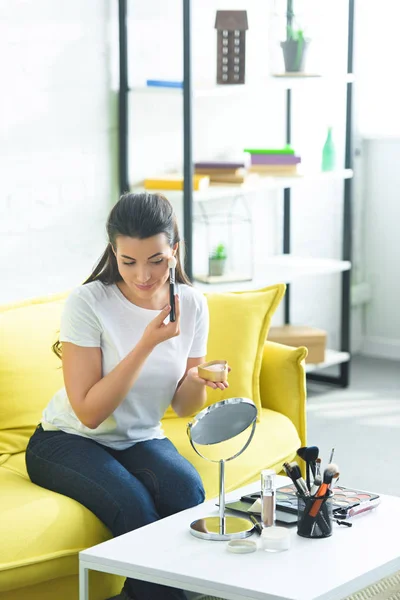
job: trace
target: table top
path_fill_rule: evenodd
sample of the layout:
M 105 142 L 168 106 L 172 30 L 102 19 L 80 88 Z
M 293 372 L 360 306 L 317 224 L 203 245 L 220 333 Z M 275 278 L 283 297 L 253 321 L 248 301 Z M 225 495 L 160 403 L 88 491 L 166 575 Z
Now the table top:
M 219 514 L 215 499 L 80 552 L 80 563 L 85 567 L 168 585 L 232 600 L 339 600 L 400 569 L 400 498 L 381 494 L 381 503 L 375 510 L 351 518 L 352 529 L 333 523 L 333 536 L 323 539 L 306 539 L 298 536 L 296 526 L 288 526 L 291 533 L 291 546 L 288 551 L 277 553 L 264 552 L 261 548 L 250 554 L 233 554 L 227 551 L 227 541 L 212 541 L 196 538 L 189 531 L 189 524 L 197 518 Z M 257 482 L 227 494 L 227 501 L 235 500 L 245 493 L 254 493 L 260 489 Z M 277 486 L 285 485 L 289 479 L 278 476 Z M 251 538 L 260 543 L 259 535 L 254 534 Z

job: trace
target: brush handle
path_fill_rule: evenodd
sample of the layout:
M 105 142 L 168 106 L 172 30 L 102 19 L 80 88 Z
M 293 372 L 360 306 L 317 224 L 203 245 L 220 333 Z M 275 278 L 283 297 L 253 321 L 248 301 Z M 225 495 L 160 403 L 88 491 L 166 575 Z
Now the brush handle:
M 314 518 L 317 514 L 324 500 L 322 499 L 318 500 L 320 499 L 315 500 L 309 512 L 309 515 Z M 325 496 L 328 491 L 329 485 L 323 482 L 317 492 L 316 496 L 317 498 Z
M 308 490 L 310 491 L 311 487 L 310 474 L 310 461 L 307 460 L 306 463 L 306 482 Z
M 175 284 L 172 282 L 170 282 L 170 304 L 171 308 L 170 313 L 170 322 L 174 322 L 176 321 L 175 300 Z

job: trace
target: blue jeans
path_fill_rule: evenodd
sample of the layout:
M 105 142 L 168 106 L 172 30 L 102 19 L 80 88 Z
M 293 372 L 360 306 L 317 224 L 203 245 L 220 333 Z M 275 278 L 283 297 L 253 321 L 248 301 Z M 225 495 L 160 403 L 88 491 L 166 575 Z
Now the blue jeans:
M 167 438 L 140 442 L 125 450 L 114 450 L 84 437 L 59 431 L 44 431 L 40 424 L 29 441 L 26 453 L 26 465 L 31 481 L 40 486 L 73 498 L 94 513 L 110 530 L 115 537 L 203 502 L 205 495 L 201 479 L 194 467 L 181 455 Z M 127 578 L 124 587 L 125 592 L 135 600 L 183 600 L 186 596 L 182 590 Z

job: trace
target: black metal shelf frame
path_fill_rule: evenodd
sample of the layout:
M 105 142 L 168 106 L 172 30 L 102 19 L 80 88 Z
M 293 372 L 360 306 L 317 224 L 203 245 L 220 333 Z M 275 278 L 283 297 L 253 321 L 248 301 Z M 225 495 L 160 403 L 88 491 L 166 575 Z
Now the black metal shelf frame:
M 193 280 L 193 135 L 192 92 L 192 39 L 191 10 L 192 0 L 182 0 L 183 6 L 183 148 L 184 162 L 183 166 L 184 182 L 183 196 L 185 255 L 185 267 L 188 277 Z M 129 138 L 128 134 L 129 120 L 128 103 L 129 99 L 128 64 L 127 0 L 118 0 L 119 4 L 119 143 L 119 180 L 120 194 L 129 190 Z M 341 351 L 350 353 L 351 303 L 351 270 L 343 272 L 341 276 L 341 318 L 340 347 Z M 352 179 L 344 179 L 342 260 L 351 261 L 352 251 Z M 347 81 L 346 97 L 345 169 L 352 169 L 352 81 Z M 349 386 L 350 359 L 339 365 L 339 376 L 335 376 L 314 372 L 307 375 L 308 380 L 345 387 Z M 291 188 L 283 190 L 283 254 L 291 254 Z M 355 0 L 348 0 L 348 28 L 347 73 L 352 74 L 353 68 L 354 20 Z M 292 115 L 292 89 L 286 91 L 286 142 L 291 143 Z M 291 290 L 288 284 L 284 302 L 284 323 L 290 323 Z M 291 17 L 288 9 L 287 21 L 289 26 Z M 290 0 L 286 2 L 289 9 Z

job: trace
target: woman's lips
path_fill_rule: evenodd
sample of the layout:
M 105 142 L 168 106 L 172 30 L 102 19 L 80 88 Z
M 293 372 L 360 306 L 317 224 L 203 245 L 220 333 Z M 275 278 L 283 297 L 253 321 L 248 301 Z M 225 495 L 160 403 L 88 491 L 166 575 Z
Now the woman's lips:
M 141 290 L 148 290 L 152 288 L 154 284 L 147 284 L 145 285 L 135 284 L 136 287 Z

